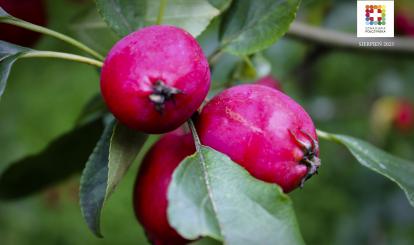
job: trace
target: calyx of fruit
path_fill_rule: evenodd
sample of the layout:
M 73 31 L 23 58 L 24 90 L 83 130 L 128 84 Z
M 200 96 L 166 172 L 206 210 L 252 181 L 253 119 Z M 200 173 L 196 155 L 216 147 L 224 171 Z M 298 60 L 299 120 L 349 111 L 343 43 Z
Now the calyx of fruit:
M 307 133 L 301 130 L 300 131 L 308 140 L 308 142 L 303 141 L 299 139 L 298 138 L 290 129 L 289 131 L 290 133 L 298 145 L 302 148 L 303 152 L 303 157 L 300 162 L 300 163 L 305 165 L 308 169 L 307 173 L 302 179 L 300 183 L 300 187 L 303 188 L 304 184 L 304 182 L 314 175 L 319 173 L 318 172 L 318 168 L 320 167 L 321 163 L 321 162 L 317 155 L 319 151 L 319 146 L 318 141 Z
M 182 93 L 179 89 L 173 88 L 166 85 L 160 80 L 158 80 L 153 86 L 153 93 L 149 95 L 149 98 L 152 103 L 154 103 L 155 107 L 158 112 L 162 113 L 165 107 L 165 102 L 170 100 L 174 101 L 174 95 L 181 93 Z

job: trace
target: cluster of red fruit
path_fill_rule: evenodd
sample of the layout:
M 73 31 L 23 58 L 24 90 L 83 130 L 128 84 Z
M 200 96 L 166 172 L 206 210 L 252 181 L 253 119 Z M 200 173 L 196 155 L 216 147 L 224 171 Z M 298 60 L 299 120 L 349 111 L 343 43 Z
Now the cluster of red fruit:
M 174 170 L 184 158 L 194 153 L 195 148 L 192 136 L 181 127 L 188 119 L 193 118 L 202 143 L 229 156 L 232 160 L 245 168 L 255 177 L 264 181 L 279 184 L 286 193 L 301 185 L 316 172 L 320 164 L 317 136 L 312 120 L 300 105 L 283 93 L 273 88 L 278 88 L 275 82 L 269 77 L 264 78 L 254 85 L 240 85 L 225 90 L 206 103 L 202 108 L 201 112 L 197 112 L 208 94 L 210 83 L 210 70 L 208 62 L 196 40 L 184 30 L 170 26 L 153 26 L 139 30 L 125 37 L 114 46 L 106 57 L 101 75 L 101 92 L 109 109 L 119 121 L 131 128 L 147 133 L 166 133 L 150 150 L 144 159 L 137 177 L 134 193 L 134 206 L 136 214 L 154 244 L 181 244 L 187 242 L 169 224 L 167 218 L 167 191 Z

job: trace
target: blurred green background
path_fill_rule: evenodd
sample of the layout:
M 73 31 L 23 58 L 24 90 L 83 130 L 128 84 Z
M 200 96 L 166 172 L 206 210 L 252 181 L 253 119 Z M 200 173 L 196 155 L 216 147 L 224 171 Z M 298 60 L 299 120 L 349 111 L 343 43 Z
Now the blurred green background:
M 386 131 L 378 128 L 371 121 L 371 113 L 376 100 L 386 97 L 404 98 L 414 102 L 414 58 L 368 53 L 348 52 L 322 48 L 285 37 L 262 54 L 270 61 L 273 74 L 281 83 L 285 91 L 303 105 L 313 117 L 318 128 L 331 132 L 342 133 L 365 139 L 394 154 L 409 159 L 414 160 L 414 132 L 400 132 L 394 129 Z M 392 182 L 359 165 L 343 147 L 321 141 L 321 157 L 323 165 L 318 175 L 306 184 L 304 189 L 291 193 L 302 232 L 308 244 L 390 244 L 405 245 L 414 244 L 414 209 L 409 205 L 403 192 Z M 88 100 L 99 91 L 99 74 L 97 70 L 86 65 L 57 60 L 42 59 L 18 60 L 12 71 L 7 88 L 0 104 L 0 170 L 6 167 L 8 163 L 43 149 L 51 139 L 71 129 L 77 117 Z M 102 220 L 104 239 L 95 238 L 82 219 L 78 203 L 78 190 L 79 174 L 57 185 L 31 197 L 16 201 L 0 203 L 0 245 L 33 244 L 147 244 L 146 239 L 132 211 L 132 188 L 139 158 L 105 206 Z M 299 20 L 337 30 L 356 33 L 355 1 L 303 0 L 298 18 Z M 87 10 L 92 1 L 58 0 L 48 0 L 47 4 L 49 19 L 48 27 L 72 35 L 74 19 Z M 39 50 L 77 51 L 57 40 L 44 36 L 36 46 Z M 410 1 L 399 1 L 399 7 L 410 8 Z M 224 76 L 215 70 L 213 76 L 217 83 Z M 21 184 L 26 185 L 23 178 Z

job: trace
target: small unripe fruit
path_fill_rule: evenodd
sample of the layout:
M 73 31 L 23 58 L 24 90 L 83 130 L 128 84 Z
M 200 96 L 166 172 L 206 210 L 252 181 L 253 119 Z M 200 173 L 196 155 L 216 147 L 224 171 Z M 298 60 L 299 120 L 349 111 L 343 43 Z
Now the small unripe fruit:
M 209 64 L 196 40 L 187 32 L 179 28 L 171 26 L 151 26 L 139 30 L 121 39 L 111 50 L 105 60 L 101 76 L 101 92 L 110 110 L 118 120 L 130 127 L 148 133 L 164 133 L 179 127 L 197 110 L 207 95 L 210 84 L 210 75 Z
M 197 120 L 196 126 L 202 143 L 215 149 L 229 156 L 232 160 L 245 168 L 255 177 L 262 180 L 280 185 L 284 191 L 288 192 L 303 184 L 306 180 L 316 173 L 320 165 L 318 143 L 315 127 L 310 117 L 301 106 L 286 95 L 274 89 L 258 85 L 240 85 L 223 91 L 206 104 Z
M 7 12 L 12 15 L 16 17 L 35 24 L 44 26 L 47 22 L 46 11 L 43 0 L 0 0 L 0 6 Z M 33 46 L 39 38 L 41 34 L 8 24 L 0 24 L 0 40 L 9 42 L 23 46 Z
M 172 178 L 172 175 L 175 169 L 184 158 L 194 153 L 195 149 L 191 134 L 184 134 L 177 130 L 163 136 L 150 150 L 146 155 L 141 166 L 136 180 L 133 199 L 135 214 L 145 230 L 148 237 L 154 245 L 173 245 L 186 244 L 188 241 L 183 238 L 169 225 L 167 217 L 167 210 L 168 204 L 167 195 L 168 187 Z
M 394 121 L 396 128 L 403 132 L 407 132 L 413 129 L 414 127 L 414 105 L 407 101 L 402 100 L 404 101 L 399 101 L 396 106 L 396 109 Z
M 270 75 L 267 75 L 257 80 L 255 83 L 256 84 L 265 86 L 282 91 L 282 89 L 280 83 Z

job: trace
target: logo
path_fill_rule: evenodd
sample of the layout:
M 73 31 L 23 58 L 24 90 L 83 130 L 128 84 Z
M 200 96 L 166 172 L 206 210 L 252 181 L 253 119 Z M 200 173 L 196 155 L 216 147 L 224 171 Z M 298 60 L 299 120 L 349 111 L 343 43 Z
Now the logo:
M 365 13 L 366 20 L 366 24 L 367 26 L 372 25 L 385 25 L 386 10 L 386 6 L 384 5 L 365 5 L 365 9 L 366 15 Z
M 361 0 L 357 2 L 357 37 L 394 37 L 394 1 L 383 0 L 381 1 L 363 1 Z

